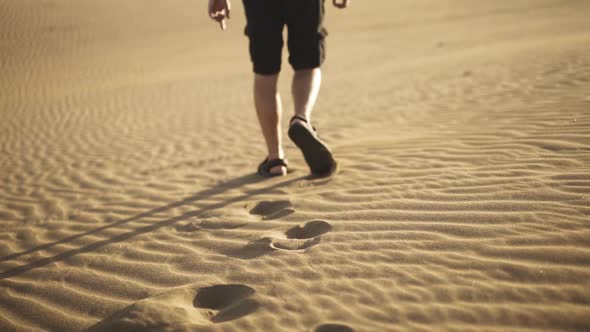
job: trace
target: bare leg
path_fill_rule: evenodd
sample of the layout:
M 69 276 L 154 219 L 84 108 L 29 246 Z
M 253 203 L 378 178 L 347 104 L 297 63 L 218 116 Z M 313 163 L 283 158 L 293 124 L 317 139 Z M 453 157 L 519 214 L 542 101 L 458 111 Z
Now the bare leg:
M 254 96 L 255 106 L 258 118 L 267 147 L 269 159 L 284 158 L 284 151 L 282 147 L 281 126 L 282 107 L 281 103 L 281 99 L 277 89 L 278 74 L 274 75 L 260 75 L 256 74 L 254 82 Z M 277 174 L 286 174 L 287 170 L 282 165 L 271 168 L 270 172 Z
M 321 72 L 320 68 L 313 68 L 315 69 L 299 70 L 295 72 L 292 83 L 292 93 L 294 102 L 295 114 L 308 120 L 308 122 L 311 126 L 311 114 L 315 105 L 319 92 L 321 84 Z M 295 121 L 303 123 L 300 119 Z
M 295 117 L 289 128 L 289 136 L 301 151 L 313 175 L 322 176 L 329 176 L 336 170 L 337 164 L 329 148 L 317 135 L 311 124 L 311 114 L 319 93 L 321 82 L 321 70 L 317 68 L 309 70 L 297 70 L 293 79 L 292 90 L 295 108 L 295 112 L 297 116 L 307 120 L 308 123 Z

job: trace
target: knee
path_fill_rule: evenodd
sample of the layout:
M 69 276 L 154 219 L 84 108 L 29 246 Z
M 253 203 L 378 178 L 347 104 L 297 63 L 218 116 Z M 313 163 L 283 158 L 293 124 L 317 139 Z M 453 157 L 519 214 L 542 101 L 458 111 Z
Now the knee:
M 277 89 L 278 80 L 279 74 L 262 74 L 256 73 L 255 76 L 254 80 L 255 88 L 260 89 L 264 89 L 267 91 L 276 91 Z
M 320 73 L 321 71 L 320 67 L 318 66 L 317 66 L 310 68 L 296 69 L 294 70 L 294 74 L 300 76 L 305 76 Z
M 293 78 L 295 81 L 302 80 L 307 80 L 311 79 L 315 80 L 319 78 L 321 78 L 321 71 L 320 67 L 313 67 L 315 68 L 303 69 L 299 69 L 294 71 L 294 75 Z

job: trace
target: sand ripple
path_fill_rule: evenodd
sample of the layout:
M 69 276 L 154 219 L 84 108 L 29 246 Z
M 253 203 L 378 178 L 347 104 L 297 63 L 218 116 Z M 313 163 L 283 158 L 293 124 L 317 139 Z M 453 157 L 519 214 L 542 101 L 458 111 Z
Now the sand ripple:
M 251 82 L 239 3 L 229 33 L 212 37 L 214 26 L 202 15 L 202 4 L 192 1 L 0 1 L 0 223 L 0 331 L 309 331 L 320 332 L 438 330 L 533 331 L 549 330 L 590 331 L 590 93 L 590 28 L 586 1 L 521 0 L 496 2 L 376 0 L 369 6 L 358 3 L 347 15 L 330 11 L 330 59 L 325 69 L 325 86 L 313 120 L 323 136 L 332 146 L 341 166 L 338 175 L 329 179 L 309 179 L 303 159 L 292 144 L 286 146 L 293 172 L 285 178 L 262 180 L 252 173 L 264 155 L 250 95 Z

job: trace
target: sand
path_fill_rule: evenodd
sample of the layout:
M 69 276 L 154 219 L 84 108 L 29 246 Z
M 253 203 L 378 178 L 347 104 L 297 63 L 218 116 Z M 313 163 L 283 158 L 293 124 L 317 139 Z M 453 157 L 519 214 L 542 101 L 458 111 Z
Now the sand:
M 590 26 L 588 1 L 518 0 L 479 1 L 399 0 L 355 1 L 347 11 L 328 10 L 328 60 L 324 68 L 324 83 L 313 120 L 320 133 L 332 147 L 341 167 L 338 174 L 330 179 L 310 179 L 301 153 L 285 139 L 292 172 L 284 178 L 262 180 L 253 173 L 265 154 L 252 103 L 252 78 L 241 2 L 234 0 L 234 15 L 225 34 L 206 17 L 205 1 L 148 1 L 0 0 L 0 331 L 590 331 Z M 290 69 L 286 65 L 280 86 L 285 104 L 284 129 L 292 112 L 289 90 Z

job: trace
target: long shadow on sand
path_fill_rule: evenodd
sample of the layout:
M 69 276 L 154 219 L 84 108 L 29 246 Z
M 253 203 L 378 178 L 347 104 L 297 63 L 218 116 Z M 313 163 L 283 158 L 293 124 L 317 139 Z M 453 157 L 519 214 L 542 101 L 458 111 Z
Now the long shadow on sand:
M 210 204 L 197 210 L 185 213 L 179 216 L 163 220 L 150 225 L 139 227 L 131 231 L 103 240 L 58 254 L 51 257 L 46 257 L 30 263 L 6 270 L 0 273 L 0 280 L 12 277 L 43 266 L 69 258 L 75 255 L 92 251 L 113 243 L 124 241 L 139 235 L 147 233 L 182 221 L 201 214 L 204 212 L 225 207 L 233 203 L 240 202 L 301 180 L 310 178 L 305 176 L 285 180 L 264 188 L 253 190 L 245 194 L 216 203 Z M 204 199 L 209 199 L 213 196 L 235 189 L 265 180 L 255 174 L 251 174 L 234 179 L 180 200 L 119 221 L 53 242 L 42 245 L 17 253 L 0 258 L 0 262 L 11 260 L 39 251 L 51 248 L 58 245 L 67 243 L 86 236 L 92 235 L 157 214 L 171 209 L 176 208 Z

